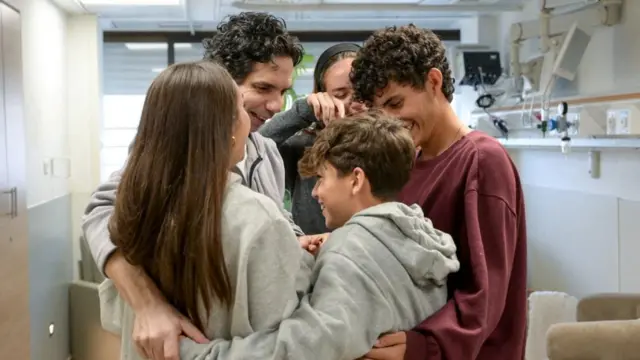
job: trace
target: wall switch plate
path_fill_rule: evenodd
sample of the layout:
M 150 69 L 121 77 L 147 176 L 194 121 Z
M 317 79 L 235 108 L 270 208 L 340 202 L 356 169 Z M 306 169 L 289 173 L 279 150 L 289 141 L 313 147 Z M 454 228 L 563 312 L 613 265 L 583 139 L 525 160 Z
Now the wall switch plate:
M 53 177 L 58 178 L 70 178 L 70 170 L 71 164 L 69 158 L 59 157 L 51 159 L 51 172 Z
M 52 159 L 48 158 L 44 158 L 43 161 L 42 165 L 43 173 L 46 176 L 51 176 L 52 174 Z

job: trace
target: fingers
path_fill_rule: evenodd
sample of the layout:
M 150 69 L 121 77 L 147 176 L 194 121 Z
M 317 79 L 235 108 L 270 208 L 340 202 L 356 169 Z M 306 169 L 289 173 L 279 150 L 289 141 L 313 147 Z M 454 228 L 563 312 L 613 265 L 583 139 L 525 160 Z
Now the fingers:
M 396 345 L 391 347 L 381 348 L 375 348 L 370 351 L 366 354 L 365 353 L 364 359 L 375 360 L 403 360 L 405 355 L 406 350 L 405 345 Z
M 317 246 L 315 245 L 309 245 L 307 249 L 307 251 L 311 253 L 311 254 L 315 254 L 316 250 L 317 250 Z
M 344 104 L 341 100 L 333 98 L 337 111 L 337 118 L 340 119 L 345 117 L 346 113 L 345 105 Z
M 337 99 L 326 93 L 316 93 L 308 95 L 307 102 L 313 109 L 315 117 L 326 125 L 335 119 L 342 118 L 346 115 L 346 111 L 344 103 L 341 100 Z
M 364 358 L 370 360 L 382 360 L 393 359 L 393 358 L 387 349 L 381 348 L 383 349 L 378 349 L 374 348 L 366 354 Z
M 150 359 L 155 360 L 166 360 L 164 352 L 165 340 L 164 338 L 153 338 L 149 343 L 149 347 L 147 347 L 147 352 L 149 352 L 151 356 Z
M 194 325 L 186 318 L 182 317 L 181 322 L 182 333 L 197 343 L 204 344 L 208 343 L 209 341 L 203 333 Z
M 317 94 L 310 94 L 307 98 L 307 102 L 313 109 L 314 114 L 316 118 L 316 119 L 320 120 L 321 118 L 322 112 L 320 102 L 318 97 Z
M 308 248 L 311 243 L 310 237 L 306 235 L 304 235 L 297 238 L 300 244 L 303 249 L 308 249 Z
M 383 348 L 397 345 L 406 343 L 406 334 L 407 333 L 403 332 L 390 333 L 392 334 L 385 335 L 379 338 L 373 348 Z
M 336 112 L 336 108 L 335 103 L 332 97 L 326 93 L 318 93 L 318 97 L 321 107 L 321 114 L 318 119 L 320 120 L 326 125 L 335 119 Z
M 150 338 L 145 336 L 140 335 L 140 331 L 137 327 L 138 323 L 134 323 L 134 330 L 132 336 L 135 347 L 140 356 L 144 359 L 153 359 L 153 354 L 151 351 L 152 347 L 151 345 Z
M 164 344 L 163 351 L 164 349 L 164 357 L 162 358 L 157 359 L 159 360 L 180 360 L 179 353 L 179 337 L 177 337 L 173 339 L 165 339 Z
M 146 359 L 152 359 L 151 354 L 146 351 L 146 345 L 142 344 L 144 343 L 139 343 L 138 341 L 134 340 L 134 344 L 137 351 L 141 358 Z

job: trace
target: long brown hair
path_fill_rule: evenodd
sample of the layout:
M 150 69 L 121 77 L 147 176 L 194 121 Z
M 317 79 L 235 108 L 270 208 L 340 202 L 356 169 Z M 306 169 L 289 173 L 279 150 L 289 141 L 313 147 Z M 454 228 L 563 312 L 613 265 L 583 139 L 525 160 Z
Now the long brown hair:
M 204 304 L 207 318 L 215 299 L 228 306 L 234 297 L 223 255 L 221 232 L 222 203 L 227 180 L 232 142 L 232 134 L 237 112 L 237 87 L 224 67 L 209 61 L 200 62 L 176 64 L 163 71 L 152 83 L 147 94 L 138 131 L 118 189 L 115 210 L 109 224 L 111 239 L 130 263 L 143 268 L 157 284 L 170 303 L 190 318 L 199 329 L 204 331 L 204 322 L 199 311 Z

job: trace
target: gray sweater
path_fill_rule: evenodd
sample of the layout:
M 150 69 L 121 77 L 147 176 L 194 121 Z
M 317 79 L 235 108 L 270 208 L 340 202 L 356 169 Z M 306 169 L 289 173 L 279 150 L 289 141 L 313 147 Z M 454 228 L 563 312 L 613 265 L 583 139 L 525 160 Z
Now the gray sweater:
M 278 324 L 282 318 L 292 313 L 298 304 L 298 292 L 301 297 L 307 287 L 314 258 L 302 249 L 288 222 L 271 199 L 242 185 L 240 175 L 230 174 L 223 204 L 221 236 L 223 243 L 224 256 L 234 294 L 233 304 L 229 309 L 217 303 L 211 310 L 210 316 L 206 321 L 207 326 L 205 334 L 208 338 L 230 338 L 236 336 L 247 336 L 257 331 L 272 328 Z M 121 360 L 135 360 L 139 359 L 132 340 L 134 314 L 132 310 L 120 296 L 111 280 L 107 279 L 99 287 L 101 307 L 101 320 L 104 328 L 121 335 Z
M 317 200 L 313 199 L 312 192 L 316 182 L 316 178 L 302 178 L 298 173 L 297 164 L 304 152 L 305 148 L 310 147 L 317 136 L 304 130 L 317 120 L 312 109 L 307 103 L 306 99 L 300 99 L 295 101 L 291 109 L 277 114 L 269 121 L 264 124 L 258 131 L 264 136 L 273 140 L 276 144 L 284 162 L 285 176 L 285 185 L 291 196 L 293 221 L 307 234 L 318 234 L 328 232 L 325 224 L 325 220 Z
M 441 308 L 447 301 L 446 281 L 449 274 L 459 269 L 455 244 L 450 236 L 435 229 L 416 204 L 411 207 L 395 202 L 379 205 L 362 211 L 350 219 L 345 226 L 334 231 L 323 246 L 312 270 L 310 292 L 303 297 L 297 309 L 289 314 L 285 313 L 279 326 L 257 332 L 251 335 L 215 340 L 208 344 L 197 344 L 189 339 L 181 340 L 181 360 L 242 360 L 246 359 L 353 360 L 367 353 L 381 334 L 412 328 Z M 288 299 L 295 299 L 295 293 L 290 290 Z M 279 311 L 278 303 L 272 302 L 275 311 Z M 286 295 L 276 298 L 281 301 Z
M 250 188 L 271 198 L 279 207 L 297 235 L 303 235 L 302 230 L 294 223 L 290 213 L 284 209 L 283 203 L 284 197 L 284 180 L 285 176 L 283 163 L 275 143 L 257 133 L 251 133 L 247 142 L 247 150 L 244 173 L 248 174 L 246 178 L 242 177 L 242 183 Z M 85 211 L 82 225 L 85 236 L 98 267 L 103 273 L 105 262 L 116 248 L 111 241 L 108 229 L 108 222 L 114 210 L 114 204 L 116 200 L 116 191 L 123 172 L 119 171 L 111 175 L 107 182 L 101 184 L 93 194 Z

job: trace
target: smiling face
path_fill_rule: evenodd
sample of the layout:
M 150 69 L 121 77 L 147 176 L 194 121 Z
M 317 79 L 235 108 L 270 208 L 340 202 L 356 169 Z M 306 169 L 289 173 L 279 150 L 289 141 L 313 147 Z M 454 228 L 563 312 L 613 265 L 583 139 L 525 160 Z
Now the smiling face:
M 364 180 L 364 175 L 359 168 L 351 174 L 341 175 L 334 166 L 327 162 L 317 170 L 317 181 L 311 195 L 318 200 L 324 217 L 327 228 L 334 229 L 342 226 L 360 209 L 357 205 L 356 199 L 362 187 L 358 182 L 358 170 L 361 174 L 362 180 Z
M 423 146 L 427 144 L 433 133 L 435 128 L 443 119 L 446 108 L 450 107 L 449 103 L 439 90 L 442 83 L 442 77 L 440 73 L 437 69 L 432 69 L 428 74 L 423 88 L 416 88 L 410 85 L 401 85 L 396 82 L 391 82 L 374 98 L 373 105 L 402 120 L 406 128 L 410 130 L 413 141 L 416 146 Z
M 362 111 L 364 108 L 363 104 L 352 101 L 353 93 L 353 88 L 349 77 L 355 53 L 348 53 L 344 55 L 351 57 L 342 58 L 331 65 L 329 67 L 323 74 L 324 90 L 332 96 L 342 101 L 345 105 L 346 115 L 350 115 Z
M 291 57 L 275 57 L 271 63 L 257 63 L 253 65 L 253 70 L 239 87 L 244 97 L 244 106 L 251 120 L 251 132 L 255 131 L 282 108 L 284 99 L 283 98 L 284 93 L 292 86 L 292 78 L 294 69 L 294 65 Z
M 349 115 L 361 109 L 361 104 L 352 102 L 353 90 L 349 76 L 354 58 L 344 58 L 336 62 L 325 71 L 323 79 L 326 92 L 332 96 L 344 102 L 347 115 Z

